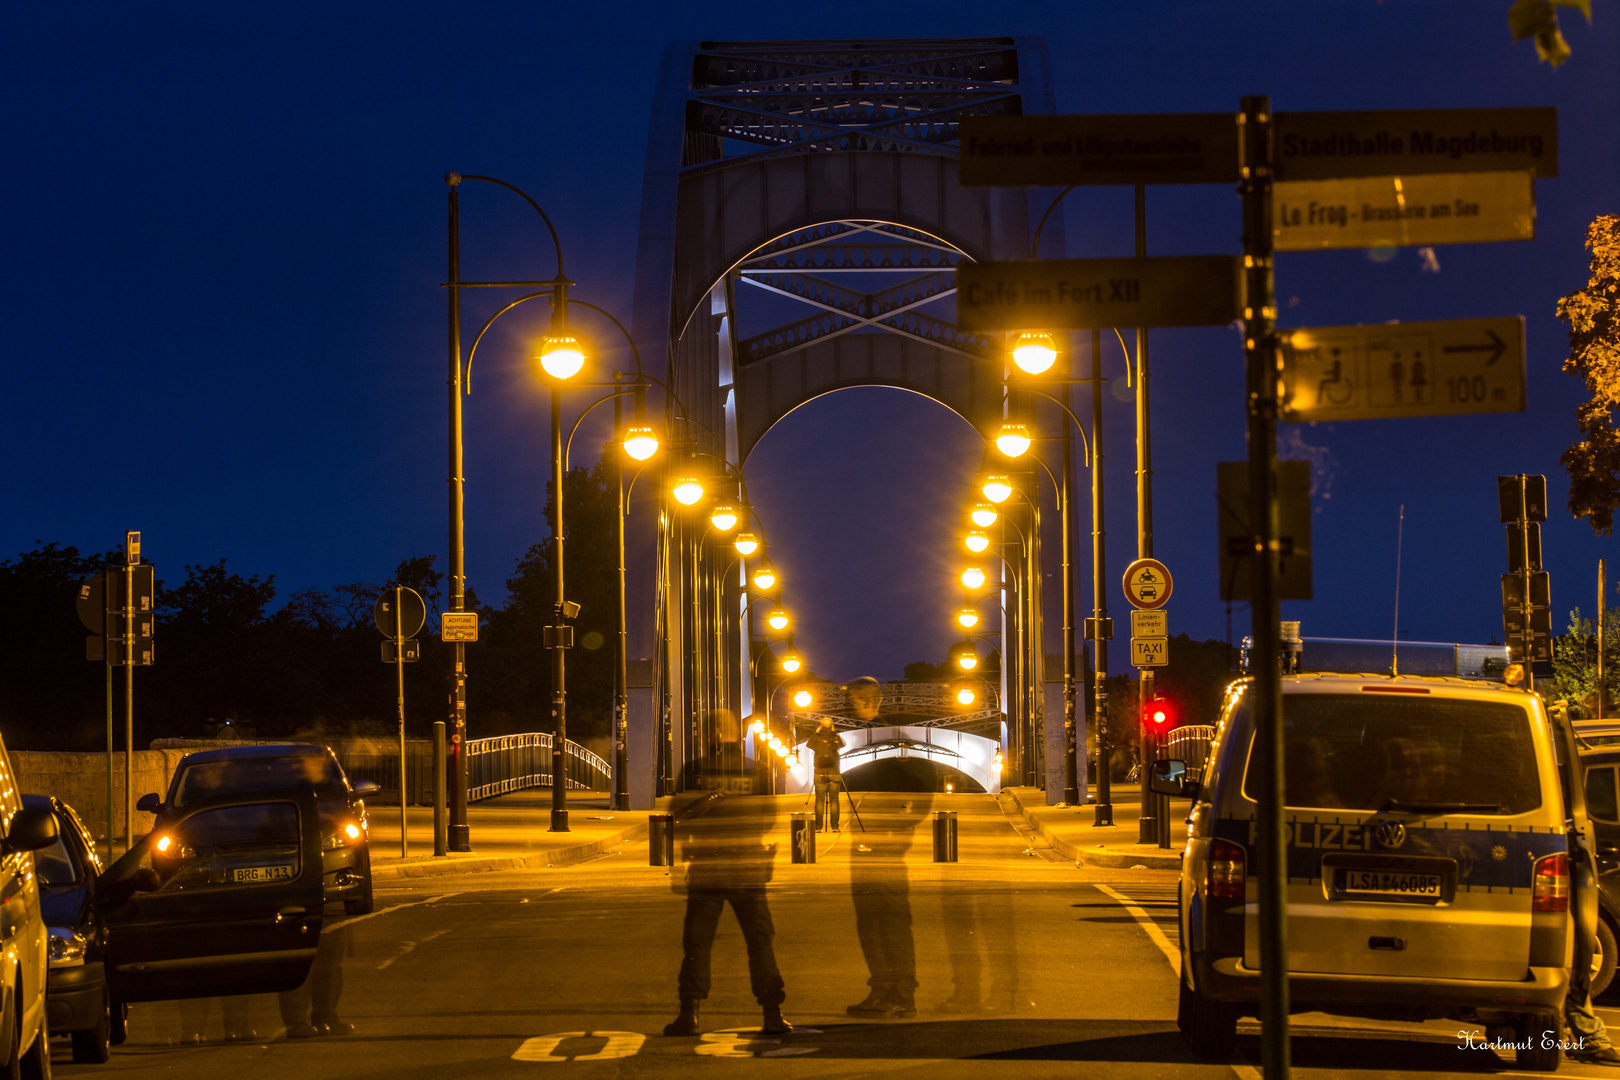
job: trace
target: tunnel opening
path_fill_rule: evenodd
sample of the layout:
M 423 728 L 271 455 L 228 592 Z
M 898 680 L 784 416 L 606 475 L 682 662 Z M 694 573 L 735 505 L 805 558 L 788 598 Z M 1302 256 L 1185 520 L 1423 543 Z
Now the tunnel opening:
M 984 793 L 985 789 L 981 783 L 962 771 L 945 764 L 922 757 L 884 757 L 861 765 L 842 774 L 845 785 L 849 791 L 888 792 L 944 793 L 948 790 L 955 793 Z

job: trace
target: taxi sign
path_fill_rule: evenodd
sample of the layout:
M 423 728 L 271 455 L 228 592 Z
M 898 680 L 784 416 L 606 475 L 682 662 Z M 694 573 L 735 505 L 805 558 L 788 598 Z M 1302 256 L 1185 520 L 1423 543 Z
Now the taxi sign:
M 1131 666 L 1141 668 L 1166 666 L 1168 662 L 1168 638 L 1133 638 L 1131 642 L 1132 656 Z
M 446 642 L 477 642 L 479 614 L 475 612 L 445 612 L 440 614 L 441 628 L 441 639 Z
M 1124 572 L 1123 585 L 1127 599 L 1136 607 L 1142 609 L 1154 609 L 1162 607 L 1170 597 L 1173 586 L 1171 574 L 1163 563 L 1151 558 L 1143 558 L 1131 563 Z
M 1531 173 L 1524 171 L 1376 177 L 1275 183 L 1273 223 L 1275 251 L 1290 251 L 1530 240 L 1535 236 L 1535 208 Z

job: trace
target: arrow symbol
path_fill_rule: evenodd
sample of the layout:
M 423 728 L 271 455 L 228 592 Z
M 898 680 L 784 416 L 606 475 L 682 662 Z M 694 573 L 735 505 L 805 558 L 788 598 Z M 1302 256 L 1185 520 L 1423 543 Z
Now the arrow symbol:
M 1492 355 L 1486 361 L 1486 366 L 1493 364 L 1503 355 L 1507 347 L 1506 343 L 1493 330 L 1486 328 L 1485 333 L 1490 339 L 1490 344 L 1461 345 L 1447 346 L 1442 349 L 1442 353 L 1469 353 L 1488 352 Z

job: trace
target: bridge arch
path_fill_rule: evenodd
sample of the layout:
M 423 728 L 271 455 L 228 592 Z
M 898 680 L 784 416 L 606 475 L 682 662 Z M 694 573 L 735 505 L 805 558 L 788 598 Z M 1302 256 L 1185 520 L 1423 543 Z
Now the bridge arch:
M 845 775 L 881 760 L 917 758 L 960 772 L 991 793 L 999 792 L 1001 780 L 998 758 L 1000 747 L 995 740 L 970 733 L 935 727 L 911 726 L 868 726 L 840 732 L 842 742 L 841 767 Z M 813 791 L 814 770 L 807 764 L 786 772 L 786 792 L 791 795 Z M 811 762 L 812 754 L 805 743 L 796 748 L 803 762 Z

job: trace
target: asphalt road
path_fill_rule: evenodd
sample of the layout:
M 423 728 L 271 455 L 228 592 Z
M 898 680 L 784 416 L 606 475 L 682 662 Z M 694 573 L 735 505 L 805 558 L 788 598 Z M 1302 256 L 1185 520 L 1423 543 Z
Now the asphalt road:
M 355 1028 L 349 1035 L 296 1039 L 286 1037 L 281 1001 L 272 996 L 145 1004 L 132 1009 L 129 1039 L 105 1066 L 73 1066 L 63 1040 L 53 1062 L 63 1076 L 225 1076 L 233 1080 L 397 1077 L 640 1076 L 918 1077 L 1258 1077 L 1258 1028 L 1248 1022 L 1234 1064 L 1197 1063 L 1186 1054 L 1176 1028 L 1174 875 L 1168 872 L 1077 868 L 1028 835 L 988 796 L 860 795 L 865 834 L 850 821 L 812 867 L 777 861 L 769 898 L 794 1035 L 761 1037 L 741 936 L 729 909 L 721 921 L 701 1038 L 664 1038 L 661 1027 L 675 1015 L 684 903 L 665 869 L 647 867 L 642 843 L 568 868 L 436 877 L 378 890 L 376 913 L 353 920 L 329 914 L 321 964 L 342 976 L 337 1013 Z M 1457 1048 L 1456 1025 L 1398 1026 L 1303 1016 L 1294 1045 L 1297 1074 L 1308 1077 L 1467 1076 L 1514 1072 L 1510 1054 Z M 909 906 L 916 959 L 917 1017 L 906 1021 L 856 1021 L 844 1011 L 867 994 L 868 967 L 856 931 L 852 887 L 874 889 Z M 960 812 L 960 862 L 933 864 L 928 814 L 942 807 Z M 1562 1075 L 1615 1075 L 1608 1071 L 1565 1063 Z M 307 999 L 285 1002 L 291 1016 L 311 1007 Z

